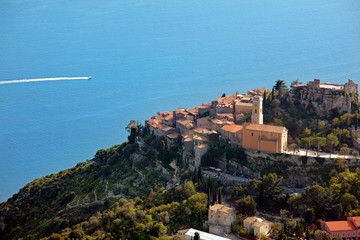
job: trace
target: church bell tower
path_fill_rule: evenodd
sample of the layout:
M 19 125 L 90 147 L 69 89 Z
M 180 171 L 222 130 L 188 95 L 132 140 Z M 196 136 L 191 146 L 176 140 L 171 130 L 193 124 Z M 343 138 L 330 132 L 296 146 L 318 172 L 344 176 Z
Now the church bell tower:
M 252 102 L 253 100 L 252 114 L 251 119 L 251 123 L 258 124 L 263 124 L 263 108 L 262 104 L 263 102 L 263 98 L 261 97 L 253 97 Z

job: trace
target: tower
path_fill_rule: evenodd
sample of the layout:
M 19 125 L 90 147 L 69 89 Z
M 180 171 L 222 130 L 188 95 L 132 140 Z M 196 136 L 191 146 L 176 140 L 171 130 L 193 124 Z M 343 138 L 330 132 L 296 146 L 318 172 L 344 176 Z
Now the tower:
M 252 113 L 251 119 L 251 123 L 259 124 L 263 124 L 263 107 L 262 109 L 263 98 L 261 97 L 253 97 L 252 102 L 253 102 Z

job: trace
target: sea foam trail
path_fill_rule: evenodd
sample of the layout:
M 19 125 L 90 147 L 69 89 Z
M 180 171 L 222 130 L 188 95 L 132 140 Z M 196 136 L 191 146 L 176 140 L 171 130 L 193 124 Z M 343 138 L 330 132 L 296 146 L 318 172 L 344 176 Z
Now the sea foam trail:
M 4 81 L 0 81 L 0 84 L 11 84 L 20 83 L 33 82 L 50 81 L 54 81 L 71 80 L 87 80 L 91 78 L 91 76 L 87 77 L 64 77 L 50 78 L 46 78 L 28 79 L 14 80 Z

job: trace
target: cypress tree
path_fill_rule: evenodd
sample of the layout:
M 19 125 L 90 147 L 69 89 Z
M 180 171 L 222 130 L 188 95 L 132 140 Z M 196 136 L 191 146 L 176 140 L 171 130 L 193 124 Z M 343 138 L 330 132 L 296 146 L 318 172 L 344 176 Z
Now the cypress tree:
M 200 166 L 198 169 L 198 173 L 197 176 L 198 174 L 198 179 L 202 181 L 202 171 Z
M 219 193 L 218 196 L 219 194 L 218 199 L 219 204 L 222 204 L 222 191 L 220 187 L 219 189 Z

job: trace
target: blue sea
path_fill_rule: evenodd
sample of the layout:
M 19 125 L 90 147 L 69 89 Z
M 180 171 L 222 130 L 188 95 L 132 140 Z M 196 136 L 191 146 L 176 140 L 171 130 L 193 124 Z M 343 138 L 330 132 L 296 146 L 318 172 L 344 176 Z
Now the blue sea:
M 349 78 L 360 84 L 360 0 L 299 0 L 229 0 L 225 1 L 171 0 L 109 0 L 105 1 L 93 0 L 0 0 L 0 81 L 43 78 L 92 76 L 92 80 L 56 81 L 6 84 L 0 85 L 0 202 L 8 199 L 27 183 L 35 179 L 74 166 L 79 162 L 92 158 L 97 150 L 121 143 L 127 139 L 126 124 L 133 119 L 143 122 L 159 111 L 173 110 L 182 107 L 186 108 L 209 102 L 225 93 L 230 94 L 260 87 L 271 89 L 277 79 L 285 80 L 289 84 L 294 80 L 305 82 L 318 78 L 325 82 L 344 83 Z

